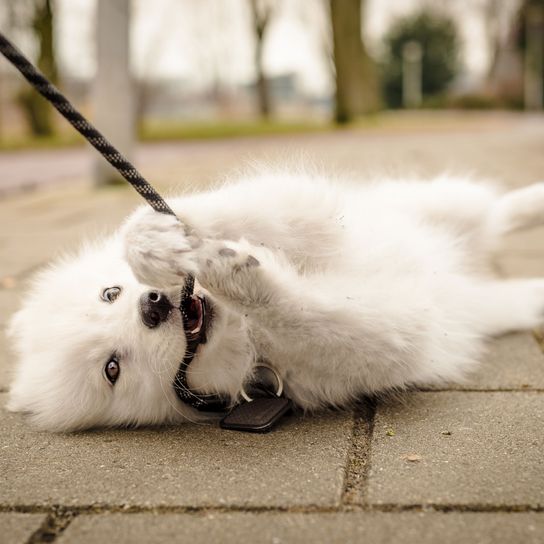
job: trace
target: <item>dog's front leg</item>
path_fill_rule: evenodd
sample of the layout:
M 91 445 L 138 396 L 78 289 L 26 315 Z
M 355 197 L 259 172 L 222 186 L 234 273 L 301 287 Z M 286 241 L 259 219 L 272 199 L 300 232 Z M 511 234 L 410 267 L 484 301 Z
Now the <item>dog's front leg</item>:
M 198 267 L 196 257 L 196 252 L 203 242 L 191 228 L 179 222 L 176 217 L 140 208 L 126 223 L 122 232 L 125 256 L 137 279 L 144 284 L 159 288 L 166 288 L 183 285 L 186 281 L 189 274 L 196 275 Z
M 253 246 L 243 239 L 236 242 L 209 240 L 205 241 L 198 253 L 198 268 L 197 279 L 203 287 L 225 302 L 243 312 L 251 308 L 268 306 L 277 296 L 283 266 L 280 258 L 266 248 Z

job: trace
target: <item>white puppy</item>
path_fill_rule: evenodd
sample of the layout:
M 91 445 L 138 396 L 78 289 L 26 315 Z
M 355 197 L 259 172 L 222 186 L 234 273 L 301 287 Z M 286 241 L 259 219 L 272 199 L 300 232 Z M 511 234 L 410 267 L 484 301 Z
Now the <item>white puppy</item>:
M 67 258 L 40 273 L 11 327 L 19 360 L 10 394 L 9 409 L 27 412 L 39 427 L 54 430 L 72 430 L 98 426 L 172 423 L 206 417 L 180 401 L 172 386 L 188 345 L 183 324 L 200 343 L 186 375 L 192 392 L 218 395 L 232 404 L 238 403 L 243 385 L 250 380 L 258 360 L 266 360 L 284 380 L 286 396 L 305 411 L 327 406 L 346 406 L 362 395 L 388 390 L 460 380 L 480 357 L 485 337 L 536 326 L 544 319 L 544 279 L 503 281 L 481 274 L 481 265 L 504 233 L 544 222 L 544 183 L 501 195 L 491 188 L 462 179 L 442 178 L 427 183 L 385 181 L 366 185 L 334 184 L 321 177 L 274 172 L 245 179 L 217 190 L 171 200 L 170 204 L 182 222 L 144 206 L 133 214 L 114 237 L 85 248 L 74 258 Z M 188 273 L 197 277 L 195 292 L 184 322 L 179 307 Z

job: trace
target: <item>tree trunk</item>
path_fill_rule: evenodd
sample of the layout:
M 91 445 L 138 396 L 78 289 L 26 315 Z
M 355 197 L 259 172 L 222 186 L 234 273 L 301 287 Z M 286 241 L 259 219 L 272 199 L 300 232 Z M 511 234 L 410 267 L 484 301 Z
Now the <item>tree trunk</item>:
M 257 87 L 258 107 L 261 117 L 267 119 L 271 113 L 271 105 L 267 79 L 263 67 L 263 41 L 259 40 L 256 46 L 255 61 L 256 65 L 257 77 L 256 85 Z
M 524 78 L 524 101 L 525 109 L 532 110 L 542 110 L 544 106 L 544 2 L 541 4 L 535 2 L 527 6 L 525 10 L 525 38 L 526 42 L 525 55 Z
M 53 16 L 51 0 L 35 0 L 32 28 L 38 43 L 38 52 L 37 65 L 44 74 L 55 84 L 58 79 L 58 72 L 54 53 Z M 54 129 L 51 117 L 52 109 L 45 99 L 40 96 L 34 89 L 29 88 L 19 93 L 18 100 L 23 109 L 32 133 L 37 136 L 45 136 L 53 133 Z
M 270 20 L 272 9 L 270 4 L 258 3 L 258 0 L 250 0 L 256 43 L 255 52 L 256 89 L 259 113 L 262 118 L 267 119 L 271 113 L 271 102 L 267 79 L 264 71 L 263 62 L 264 40 L 267 27 Z
M 361 115 L 375 111 L 380 107 L 380 96 L 376 70 L 372 60 L 367 53 L 362 38 L 361 24 L 362 0 L 330 0 L 331 24 L 332 22 L 334 60 L 336 75 L 336 111 L 335 115 L 337 123 L 346 123 Z
M 112 143 L 130 160 L 134 148 L 135 132 L 135 95 L 130 66 L 130 32 L 131 0 L 97 0 L 96 29 L 97 70 L 93 87 L 94 118 L 97 126 Z M 94 180 L 97 185 L 106 185 L 119 183 L 122 179 L 119 173 L 101 156 L 94 154 Z

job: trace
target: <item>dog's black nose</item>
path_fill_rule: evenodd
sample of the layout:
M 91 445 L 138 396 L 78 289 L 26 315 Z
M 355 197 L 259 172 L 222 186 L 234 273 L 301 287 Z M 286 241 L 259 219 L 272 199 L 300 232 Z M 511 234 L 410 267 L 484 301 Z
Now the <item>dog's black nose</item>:
M 140 298 L 140 312 L 143 323 L 149 328 L 155 328 L 167 319 L 173 307 L 168 298 L 160 292 L 155 290 L 144 293 Z

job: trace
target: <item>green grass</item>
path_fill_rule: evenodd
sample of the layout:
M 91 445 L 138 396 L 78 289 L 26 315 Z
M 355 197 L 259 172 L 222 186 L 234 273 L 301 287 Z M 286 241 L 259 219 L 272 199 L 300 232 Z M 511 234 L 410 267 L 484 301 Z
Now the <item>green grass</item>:
M 140 141 L 150 142 L 184 140 L 222 139 L 226 138 L 247 137 L 315 132 L 329 130 L 334 126 L 330 123 L 320 122 L 245 121 L 223 122 L 193 122 L 189 123 L 175 122 L 147 122 L 139 130 L 138 136 Z M 83 145 L 84 139 L 74 131 L 45 137 L 36 137 L 28 136 L 0 138 L 0 151 L 13 151 L 31 149 L 50 149 L 71 147 Z
M 328 123 L 306 122 L 258 121 L 222 121 L 216 122 L 209 122 L 174 123 L 164 122 L 149 122 L 144 124 L 139 131 L 140 140 L 145 141 L 188 140 L 221 139 L 225 138 L 250 137 L 268 135 L 325 131 L 331 129 L 332 125 Z
M 188 122 L 150 121 L 145 123 L 140 127 L 138 135 L 140 141 L 148 142 L 204 140 L 297 134 L 323 132 L 336 130 L 381 131 L 404 133 L 413 131 L 438 130 L 451 130 L 472 123 L 481 123 L 481 114 L 470 112 L 442 112 L 422 110 L 418 111 L 387 111 L 365 116 L 346 125 L 337 125 L 332 122 L 319 121 L 230 121 Z M 48 149 L 63 148 L 83 145 L 84 141 L 80 135 L 66 127 L 61 134 L 41 138 L 29 137 L 0 138 L 0 152 L 29 149 Z
M 0 138 L 0 151 L 15 151 L 33 149 L 54 149 L 81 146 L 84 144 L 84 139 L 74 131 L 74 134 L 55 134 L 50 136 L 38 137 L 26 136 L 16 137 Z

